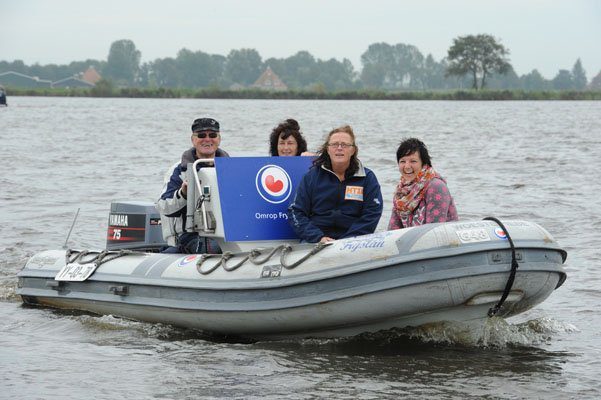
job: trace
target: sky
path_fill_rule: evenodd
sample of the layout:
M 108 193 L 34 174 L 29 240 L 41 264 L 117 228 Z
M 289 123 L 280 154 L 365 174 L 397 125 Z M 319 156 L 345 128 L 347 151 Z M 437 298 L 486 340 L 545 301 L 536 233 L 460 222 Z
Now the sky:
M 570 70 L 579 57 L 590 81 L 601 69 L 601 0 L 262 0 L 101 0 L 97 1 L 65 0 L 0 0 L 0 61 L 21 60 L 27 64 L 62 64 L 89 59 L 106 60 L 112 42 L 123 39 L 132 40 L 141 54 L 143 63 L 160 58 L 175 57 L 181 48 L 226 56 L 232 49 L 255 48 L 265 60 L 271 57 L 285 58 L 305 49 L 318 59 L 349 58 L 358 72 L 361 68 L 360 58 L 370 44 L 384 42 L 392 45 L 402 43 L 416 46 L 425 56 L 431 54 L 438 62 L 445 56 L 455 37 L 483 33 L 493 35 L 510 51 L 509 59 L 518 76 L 536 69 L 547 79 L 553 78 L 561 68 Z

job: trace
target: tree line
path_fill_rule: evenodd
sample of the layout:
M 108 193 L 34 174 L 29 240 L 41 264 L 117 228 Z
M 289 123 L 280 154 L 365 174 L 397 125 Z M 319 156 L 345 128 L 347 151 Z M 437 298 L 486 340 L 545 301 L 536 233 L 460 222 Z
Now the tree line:
M 57 80 L 80 73 L 92 65 L 104 79 L 99 83 L 107 87 L 128 88 L 175 88 L 225 90 L 251 86 L 266 68 L 270 67 L 291 90 L 306 90 L 316 92 L 375 90 L 390 92 L 403 91 L 428 91 L 487 88 L 491 89 L 537 91 L 562 90 L 583 90 L 587 87 L 588 81 L 580 59 L 576 60 L 571 70 L 560 69 L 553 79 L 545 79 L 537 69 L 518 77 L 508 59 L 509 51 L 496 39 L 489 35 L 468 35 L 454 39 L 446 57 L 438 61 L 430 54 L 425 56 L 416 46 L 402 43 L 395 44 L 377 43 L 371 44 L 361 56 L 362 69 L 358 72 L 347 58 L 340 61 L 333 58 L 326 60 L 317 59 L 307 51 L 300 51 L 286 58 L 269 58 L 264 61 L 256 49 L 234 49 L 226 56 L 183 48 L 173 57 L 159 58 L 153 61 L 141 63 L 141 53 L 131 40 L 124 39 L 113 42 L 110 47 L 107 60 L 89 60 L 72 62 L 67 65 L 25 65 L 20 59 L 12 62 L 0 61 L 0 72 L 13 71 L 50 80 Z M 601 70 L 588 87 L 595 90 L 601 89 Z

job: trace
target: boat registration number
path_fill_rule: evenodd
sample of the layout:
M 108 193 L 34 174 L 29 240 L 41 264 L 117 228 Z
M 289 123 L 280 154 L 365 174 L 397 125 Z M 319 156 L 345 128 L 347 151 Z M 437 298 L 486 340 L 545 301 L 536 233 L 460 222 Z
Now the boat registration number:
M 54 278 L 57 281 L 84 281 L 90 277 L 97 267 L 96 263 L 83 264 L 73 263 L 69 263 L 62 268 Z
M 484 228 L 473 228 L 471 229 L 457 230 L 456 232 L 461 242 L 466 243 L 470 243 L 486 241 L 490 241 L 491 239 L 486 229 Z

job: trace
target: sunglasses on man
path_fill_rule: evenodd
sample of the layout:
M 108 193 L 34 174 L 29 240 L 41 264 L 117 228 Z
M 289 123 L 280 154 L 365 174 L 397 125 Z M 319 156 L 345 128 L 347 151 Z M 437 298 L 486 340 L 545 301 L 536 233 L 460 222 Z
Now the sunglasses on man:
M 218 137 L 219 135 L 219 133 L 213 131 L 211 132 L 196 132 L 195 134 L 198 138 L 203 139 L 207 137 L 208 134 L 208 137 L 213 139 Z

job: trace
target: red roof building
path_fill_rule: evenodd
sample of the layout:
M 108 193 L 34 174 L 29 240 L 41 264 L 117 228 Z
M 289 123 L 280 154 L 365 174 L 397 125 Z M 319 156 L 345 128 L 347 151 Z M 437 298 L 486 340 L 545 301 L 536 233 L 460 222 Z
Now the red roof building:
M 93 66 L 91 66 L 82 74 L 81 79 L 92 84 L 96 84 L 98 81 L 102 79 L 102 78 L 98 72 L 97 72 Z
M 251 87 L 260 89 L 264 90 L 279 91 L 288 90 L 288 88 L 278 76 L 273 72 L 269 66 L 267 68 L 261 75 L 257 80 Z

